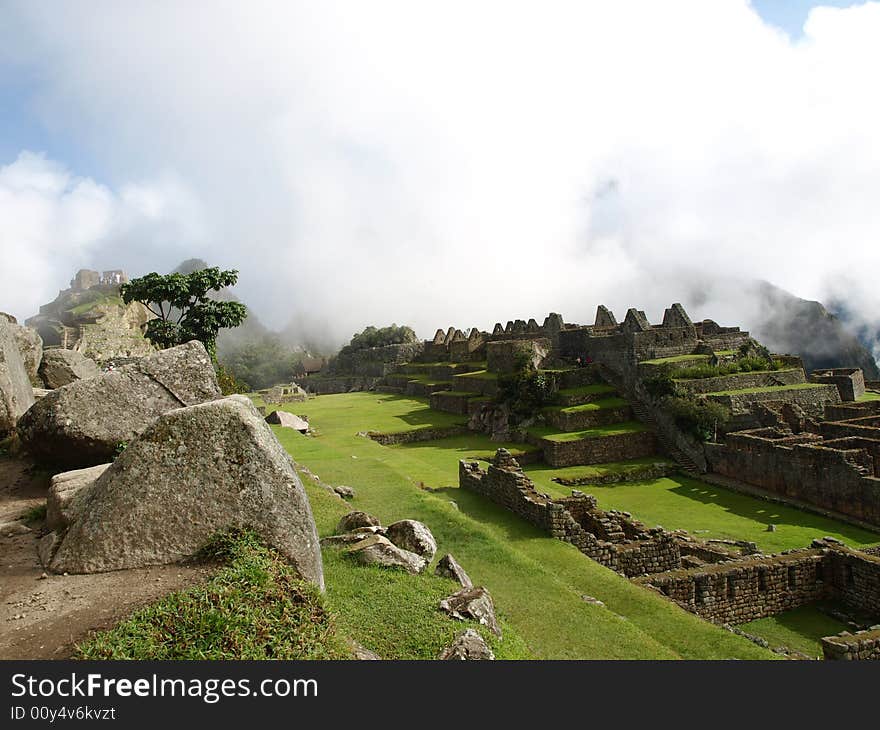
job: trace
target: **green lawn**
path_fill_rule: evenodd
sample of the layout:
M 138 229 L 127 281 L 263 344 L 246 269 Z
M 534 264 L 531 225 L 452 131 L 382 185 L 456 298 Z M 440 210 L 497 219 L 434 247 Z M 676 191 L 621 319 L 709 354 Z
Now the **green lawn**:
M 769 642 L 771 648 L 786 647 L 811 657 L 822 657 L 821 638 L 834 635 L 849 629 L 847 625 L 827 615 L 813 605 L 806 605 L 774 616 L 756 620 L 739 626 L 743 631 L 763 638 Z
M 589 438 L 600 438 L 608 436 L 641 432 L 650 429 L 642 423 L 635 421 L 626 421 L 573 432 L 559 432 L 553 427 L 534 426 L 528 429 L 529 434 L 552 441 L 562 442 L 577 441 Z
M 621 408 L 627 406 L 628 402 L 624 399 L 617 397 L 611 397 L 580 405 L 564 407 L 550 407 L 543 409 L 546 411 L 558 411 L 562 413 L 570 414 L 588 411 L 593 411 L 607 409 Z
M 733 396 L 758 393 L 771 392 L 777 392 L 821 388 L 825 385 L 810 383 L 793 384 L 780 386 L 760 387 L 714 392 L 703 394 L 706 396 Z
M 661 358 L 641 361 L 640 364 L 655 365 L 673 364 L 681 362 L 701 360 L 708 360 L 711 356 L 704 354 L 692 354 L 688 355 L 684 355 Z
M 857 399 L 857 402 L 863 402 L 880 400 L 880 392 L 872 391 L 867 391 Z
M 486 585 L 493 594 L 500 615 L 523 646 L 508 649 L 513 656 L 527 653 L 538 658 L 593 658 L 664 659 L 773 658 L 771 653 L 700 619 L 592 561 L 567 544 L 551 538 L 504 509 L 472 493 L 458 489 L 458 461 L 466 452 L 489 451 L 497 445 L 484 441 L 449 440 L 449 450 L 436 443 L 389 447 L 355 436 L 361 430 L 387 430 L 413 411 L 424 426 L 423 403 L 417 399 L 362 393 L 325 396 L 283 407 L 307 415 L 319 434 L 312 438 L 278 426 L 272 428 L 296 461 L 308 467 L 327 483 L 354 486 L 357 495 L 351 504 L 345 504 L 304 478 L 321 535 L 331 534 L 340 516 L 350 509 L 363 509 L 376 515 L 386 524 L 401 518 L 421 519 L 431 528 L 439 544 L 438 556 L 451 551 L 476 583 Z M 362 592 L 372 590 L 366 581 L 350 574 L 350 566 L 329 556 L 325 566 L 328 600 L 339 615 L 370 616 L 362 604 Z M 382 607 L 382 642 L 406 641 L 407 606 L 405 601 Z M 605 608 L 582 601 L 584 593 L 604 601 Z M 433 648 L 437 641 L 426 641 Z
M 478 370 L 465 373 L 460 373 L 453 376 L 456 379 L 466 379 L 497 380 L 498 376 L 498 373 L 485 370 Z
M 601 508 L 627 511 L 650 526 L 661 525 L 669 530 L 685 529 L 696 537 L 707 539 L 740 539 L 755 542 L 764 552 L 775 552 L 808 546 L 815 537 L 832 536 L 854 547 L 860 547 L 880 543 L 880 534 L 864 530 L 817 515 L 734 492 L 683 476 L 675 476 L 655 480 L 580 486 L 580 490 L 595 496 Z M 527 466 L 524 470 L 534 481 L 538 489 L 556 497 L 569 496 L 571 489 L 551 481 L 554 476 L 571 476 L 586 467 L 556 469 L 543 464 Z M 594 465 L 595 469 L 620 469 L 620 464 Z M 767 532 L 767 524 L 776 524 L 776 532 Z
M 562 389 L 558 391 L 559 395 L 564 396 L 595 395 L 609 393 L 615 393 L 616 389 L 610 385 L 602 384 L 592 384 L 577 387 Z

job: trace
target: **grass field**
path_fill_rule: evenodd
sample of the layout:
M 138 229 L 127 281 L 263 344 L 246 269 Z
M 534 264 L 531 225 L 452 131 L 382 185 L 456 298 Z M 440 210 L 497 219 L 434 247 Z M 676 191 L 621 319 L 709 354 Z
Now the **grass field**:
M 685 529 L 697 537 L 708 539 L 739 539 L 755 542 L 763 552 L 774 552 L 808 546 L 815 537 L 832 536 L 857 548 L 880 543 L 880 535 L 797 509 L 747 496 L 683 476 L 674 476 L 655 480 L 581 486 L 577 488 L 596 497 L 601 508 L 628 511 L 649 526 L 661 525 L 667 529 Z M 527 466 L 524 470 L 540 490 L 557 497 L 569 496 L 572 489 L 551 481 L 554 476 L 571 476 L 588 467 L 572 467 L 557 470 L 542 464 Z M 596 471 L 621 469 L 625 464 L 594 465 Z M 774 532 L 766 531 L 769 524 L 777 525 Z
M 756 387 L 736 390 L 720 391 L 703 394 L 706 396 L 722 396 L 752 394 L 756 393 L 789 391 L 811 389 L 816 389 L 824 387 L 822 384 L 806 383 L 793 384 L 780 386 L 760 387 Z
M 385 447 L 355 434 L 367 430 L 397 431 L 426 425 L 425 400 L 369 392 L 317 397 L 305 403 L 285 405 L 291 412 L 306 414 L 319 435 L 311 437 L 278 427 L 273 430 L 294 458 L 328 483 L 354 486 L 357 497 L 347 505 L 305 478 L 320 535 L 332 534 L 340 516 L 351 509 L 363 509 L 379 517 L 384 524 L 403 518 L 419 519 L 428 525 L 439 542 L 438 558 L 446 552 L 452 552 L 477 584 L 487 585 L 495 600 L 500 616 L 515 637 L 509 655 L 541 658 L 716 659 L 726 658 L 765 659 L 775 656 L 750 642 L 703 621 L 583 556 L 572 546 L 549 537 L 516 516 L 478 496 L 458 489 L 458 459 L 478 453 L 490 453 L 500 444 L 464 437 L 432 443 Z M 338 615 L 360 624 L 364 645 L 381 653 L 370 637 L 389 643 L 404 641 L 409 618 L 406 601 L 386 605 L 375 614 L 364 608 L 362 592 L 374 590 L 364 572 L 353 574 L 351 565 L 327 553 L 325 568 L 328 601 Z M 433 651 L 438 641 L 425 639 L 417 642 L 416 653 Z M 605 607 L 589 604 L 580 597 L 586 594 L 603 600 Z
M 815 658 L 822 656 L 821 637 L 834 635 L 848 629 L 847 625 L 829 616 L 812 605 L 807 605 L 773 616 L 753 621 L 739 626 L 746 632 L 766 639 L 772 648 L 785 647 Z

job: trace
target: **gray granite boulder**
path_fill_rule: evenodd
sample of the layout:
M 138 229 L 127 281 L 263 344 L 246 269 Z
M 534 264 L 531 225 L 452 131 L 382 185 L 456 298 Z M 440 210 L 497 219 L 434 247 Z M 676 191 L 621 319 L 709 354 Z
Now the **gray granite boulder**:
M 352 511 L 343 516 L 337 526 L 337 533 L 343 533 L 352 531 L 358 528 L 367 527 L 375 527 L 380 525 L 380 521 L 375 517 L 363 511 Z
M 348 548 L 347 553 L 361 564 L 366 565 L 378 565 L 382 567 L 401 569 L 412 574 L 421 573 L 427 565 L 427 561 L 419 555 L 398 547 L 381 535 L 370 535 Z
M 161 415 L 171 410 L 216 399 L 221 395 L 210 358 L 201 342 L 194 341 L 155 353 L 137 362 L 86 380 L 79 380 L 51 392 L 34 404 L 20 420 L 18 429 L 24 446 L 37 459 L 74 468 L 98 464 L 112 459 L 120 444 L 132 441 Z
M 0 319 L 0 436 L 15 429 L 17 421 L 34 403 L 33 387 L 19 349 L 17 337 L 13 330 L 19 326 L 8 322 L 4 319 Z
M 35 329 L 14 323 L 9 323 L 9 327 L 15 340 L 31 385 L 35 387 L 41 387 L 42 383 L 38 375 L 38 371 L 43 355 L 43 343 L 42 339 Z
M 39 369 L 39 375 L 46 388 L 55 389 L 77 381 L 96 377 L 101 374 L 101 370 L 94 361 L 75 351 L 63 349 L 54 349 L 45 351 Z
M 435 575 L 449 578 L 456 581 L 464 588 L 472 588 L 473 584 L 470 578 L 461 566 L 451 554 L 446 554 L 439 560 L 435 570 Z
M 106 471 L 110 464 L 103 464 L 92 467 L 60 473 L 52 477 L 47 496 L 46 527 L 51 530 L 65 529 L 75 522 L 79 514 L 82 501 L 79 496 L 88 493 L 88 490 L 101 475 Z
M 395 522 L 387 526 L 385 536 L 397 546 L 421 556 L 430 562 L 433 558 L 437 549 L 436 541 L 427 526 L 418 521 L 406 519 Z
M 65 518 L 72 521 L 48 561 L 54 572 L 91 573 L 171 563 L 192 557 L 216 534 L 233 528 L 252 529 L 290 561 L 303 577 L 324 588 L 320 548 L 310 505 L 291 459 L 248 399 L 238 395 L 166 412 L 133 441 L 101 475 L 75 496 L 76 507 Z
M 501 637 L 501 630 L 496 618 L 493 600 L 487 589 L 481 586 L 474 588 L 465 588 L 442 600 L 439 605 L 440 610 L 459 620 L 473 620 L 485 626 L 498 636 Z

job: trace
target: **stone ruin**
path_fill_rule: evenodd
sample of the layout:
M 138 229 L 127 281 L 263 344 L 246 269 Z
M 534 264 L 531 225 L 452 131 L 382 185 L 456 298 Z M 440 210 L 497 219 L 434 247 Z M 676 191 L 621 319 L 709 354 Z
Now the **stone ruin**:
M 509 452 L 500 448 L 485 471 L 477 463 L 459 462 L 459 487 L 476 493 L 505 508 L 555 538 L 570 543 L 589 558 L 632 579 L 638 584 L 656 590 L 688 611 L 714 623 L 738 625 L 824 600 L 833 600 L 861 613 L 876 616 L 880 607 L 880 555 L 851 549 L 831 538 L 818 539 L 808 548 L 769 555 L 760 554 L 754 544 L 697 540 L 680 531 L 671 533 L 659 527 L 649 529 L 626 513 L 600 510 L 594 497 L 575 490 L 570 498 L 554 499 L 538 491 Z M 823 639 L 823 650 L 827 659 L 880 659 L 880 629 L 851 635 L 847 633 Z

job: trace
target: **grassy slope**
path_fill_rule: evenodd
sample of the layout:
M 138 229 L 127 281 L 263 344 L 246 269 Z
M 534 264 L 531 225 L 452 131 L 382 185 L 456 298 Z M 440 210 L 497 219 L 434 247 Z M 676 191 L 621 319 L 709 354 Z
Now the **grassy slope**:
M 250 534 L 223 541 L 222 556 L 226 563 L 206 584 L 170 594 L 160 601 L 137 612 L 110 630 L 94 634 L 77 646 L 77 657 L 87 659 L 196 660 L 209 659 L 340 659 L 352 658 L 347 641 L 337 630 L 326 608 L 324 599 L 313 585 L 301 580 L 294 569 L 277 553 L 264 547 Z
M 822 656 L 821 637 L 831 636 L 849 629 L 847 625 L 827 615 L 814 606 L 807 605 L 774 616 L 761 619 L 744 624 L 740 627 L 748 633 L 759 636 L 767 640 L 772 648 L 785 647 L 795 650 L 812 657 Z
M 718 396 L 735 395 L 750 394 L 768 392 L 775 392 L 810 389 L 816 389 L 824 387 L 822 384 L 806 383 L 795 384 L 779 386 L 757 387 L 735 390 L 720 391 L 703 394 L 706 396 Z
M 417 445 L 388 448 L 354 434 L 363 430 L 400 430 L 412 413 L 424 410 L 423 400 L 367 393 L 357 393 L 322 397 L 285 407 L 308 416 L 321 435 L 313 438 L 275 426 L 276 434 L 295 459 L 320 475 L 326 483 L 353 485 L 358 494 L 349 508 L 306 480 L 321 535 L 332 533 L 339 516 L 350 508 L 363 509 L 388 522 L 403 518 L 421 519 L 432 529 L 439 543 L 438 556 L 451 551 L 477 583 L 486 585 L 495 597 L 500 613 L 537 658 L 773 658 L 767 651 L 703 621 L 586 558 L 570 545 L 551 539 L 522 520 L 482 498 L 457 488 L 457 477 L 459 453 Z M 335 601 L 334 586 L 349 580 L 331 556 L 326 567 L 329 600 Z M 606 603 L 607 609 L 583 602 L 581 594 L 593 595 Z M 418 488 L 419 481 L 439 489 L 433 492 Z M 405 606 L 400 606 L 397 620 L 405 620 Z M 343 615 L 345 604 L 337 605 Z
M 586 485 L 577 488 L 596 497 L 601 508 L 626 510 L 650 526 L 659 524 L 668 529 L 685 529 L 700 538 L 740 539 L 754 541 L 764 552 L 775 552 L 808 546 L 813 539 L 829 535 L 856 547 L 880 543 L 880 535 L 813 514 L 782 505 L 757 499 L 682 476 L 631 482 L 604 485 Z M 542 464 L 525 467 L 526 471 L 540 490 L 559 497 L 570 495 L 570 489 L 551 481 L 552 476 L 569 476 L 586 467 L 555 470 Z M 776 524 L 776 532 L 766 532 L 767 524 Z

